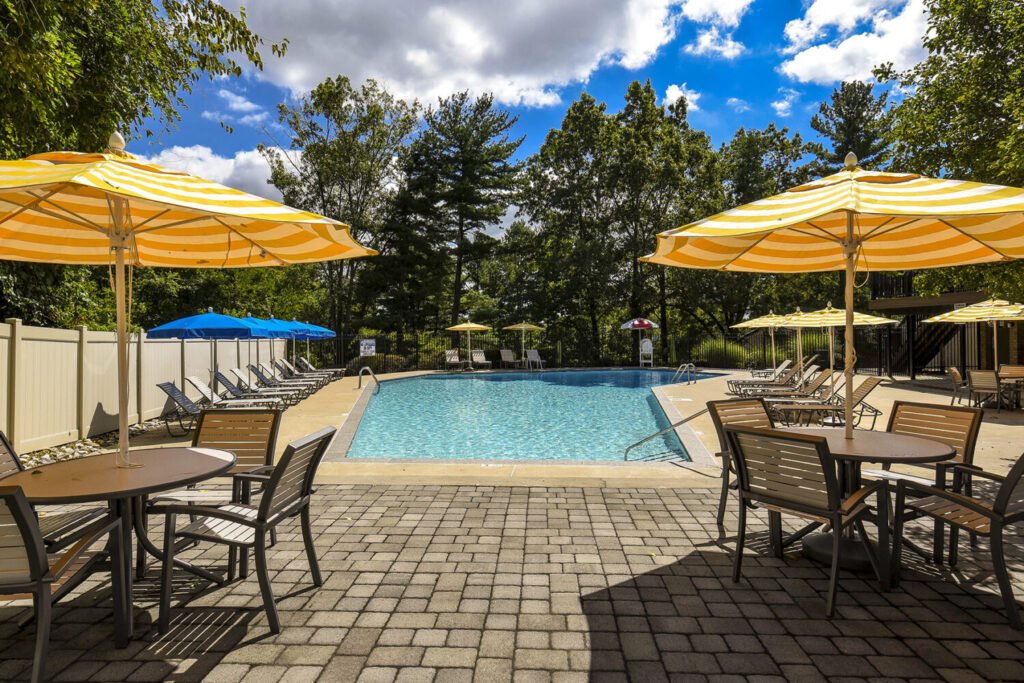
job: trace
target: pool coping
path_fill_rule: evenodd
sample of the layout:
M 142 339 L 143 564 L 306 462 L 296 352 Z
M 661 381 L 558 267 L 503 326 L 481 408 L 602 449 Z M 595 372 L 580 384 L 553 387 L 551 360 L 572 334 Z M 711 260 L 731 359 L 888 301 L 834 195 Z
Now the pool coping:
M 324 457 L 324 463 L 396 464 L 486 467 L 510 466 L 513 473 L 517 466 L 537 465 L 545 467 L 552 466 L 598 467 L 649 466 L 653 464 L 640 461 L 618 461 L 507 459 L 494 460 L 482 459 L 398 458 L 351 458 L 347 455 L 372 394 L 373 383 L 368 383 L 361 390 L 351 410 L 346 414 Z M 675 428 L 675 432 L 690 459 L 688 462 L 670 463 L 674 468 L 720 468 L 717 459 L 709 452 L 693 429 L 684 424 Z M 650 388 L 670 425 L 684 418 L 664 390 L 670 384 Z M 474 375 L 500 372 L 539 372 L 644 369 L 640 368 L 607 367 L 603 368 L 557 368 L 534 370 L 505 369 L 474 371 Z M 423 374 L 460 376 L 466 373 L 435 371 Z M 382 379 L 381 384 L 400 381 L 409 378 Z M 658 367 L 654 370 L 674 370 L 674 368 Z M 710 371 L 717 375 L 720 371 Z

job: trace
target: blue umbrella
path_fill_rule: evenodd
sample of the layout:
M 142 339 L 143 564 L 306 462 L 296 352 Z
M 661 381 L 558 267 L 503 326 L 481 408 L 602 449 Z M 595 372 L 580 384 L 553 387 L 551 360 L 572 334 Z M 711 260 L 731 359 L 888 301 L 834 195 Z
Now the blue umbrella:
M 308 323 L 304 323 L 307 327 L 311 329 L 316 336 L 311 338 L 318 339 L 324 339 L 333 338 L 337 336 L 335 332 L 327 328 L 317 325 Z
M 148 337 L 159 339 L 175 338 L 192 339 L 243 339 L 264 337 L 269 335 L 269 331 L 260 323 L 215 313 L 210 308 L 207 313 L 187 317 L 169 322 L 149 330 Z

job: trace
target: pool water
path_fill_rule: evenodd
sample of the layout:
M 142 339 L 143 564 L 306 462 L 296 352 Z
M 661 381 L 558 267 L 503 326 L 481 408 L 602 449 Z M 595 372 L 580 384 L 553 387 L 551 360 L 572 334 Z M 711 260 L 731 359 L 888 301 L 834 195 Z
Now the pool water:
M 347 457 L 489 460 L 561 460 L 622 461 L 624 448 L 670 425 L 650 388 L 670 383 L 672 371 L 630 369 L 626 370 L 602 370 L 492 373 L 473 375 L 434 375 L 384 382 L 381 391 L 369 400 Z M 639 450 L 650 457 L 662 456 L 689 459 L 673 430 L 631 453 L 631 461 Z

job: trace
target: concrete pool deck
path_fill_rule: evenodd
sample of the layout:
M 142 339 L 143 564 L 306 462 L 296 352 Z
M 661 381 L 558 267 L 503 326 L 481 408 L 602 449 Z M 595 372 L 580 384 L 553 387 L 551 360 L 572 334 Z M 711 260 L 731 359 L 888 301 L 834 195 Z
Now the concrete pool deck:
M 333 383 L 284 413 L 277 444 L 278 455 L 288 443 L 327 425 L 339 427 L 339 436 L 319 471 L 317 481 L 326 484 L 358 484 L 538 486 L 669 488 L 706 488 L 715 484 L 721 470 L 706 459 L 719 450 L 712 422 L 706 413 L 679 430 L 681 440 L 694 457 L 695 464 L 686 466 L 665 462 L 594 463 L 575 461 L 455 462 L 447 461 L 346 459 L 342 441 L 354 432 L 355 420 L 348 419 L 362 397 L 366 401 L 372 388 L 372 381 L 359 390 L 357 377 L 347 377 Z M 987 411 L 980 432 L 975 461 L 982 468 L 1005 473 L 1020 454 L 1024 411 Z M 737 374 L 747 376 L 746 372 L 718 371 L 723 374 L 691 384 L 675 384 L 658 388 L 655 392 L 671 421 L 702 409 L 706 401 L 725 397 L 727 379 Z M 886 380 L 869 396 L 869 403 L 882 411 L 875 428 L 883 430 L 894 400 L 911 400 L 948 404 L 949 392 L 945 381 Z M 133 440 L 132 447 L 187 444 L 192 437 L 171 439 L 161 430 Z M 431 373 L 419 371 L 392 374 L 384 377 L 384 391 L 391 380 Z

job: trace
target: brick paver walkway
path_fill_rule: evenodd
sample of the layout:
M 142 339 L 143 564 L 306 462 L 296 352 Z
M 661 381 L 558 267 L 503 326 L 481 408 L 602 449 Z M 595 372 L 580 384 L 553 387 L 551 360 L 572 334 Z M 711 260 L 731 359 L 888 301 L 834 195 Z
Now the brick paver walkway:
M 287 525 L 269 556 L 284 630 L 275 637 L 268 633 L 255 577 L 219 588 L 177 572 L 177 598 L 193 595 L 185 606 L 177 602 L 169 635 L 155 634 L 156 570 L 137 589 L 137 639 L 127 650 L 112 650 L 109 592 L 98 578 L 56 609 L 49 670 L 56 680 L 223 681 L 514 681 L 815 680 L 1024 680 L 1024 635 L 1005 626 L 983 540 L 973 553 L 964 546 L 957 573 L 927 565 L 910 553 L 901 589 L 882 595 L 869 577 L 842 573 L 837 618 L 824 619 L 825 570 L 800 556 L 776 559 L 767 555 L 764 513 L 754 513 L 743 581 L 734 585 L 730 578 L 735 519 L 733 503 L 724 540 L 717 540 L 714 490 L 388 486 L 319 486 L 313 510 L 325 585 L 311 588 L 297 526 Z M 33 642 L 32 628 L 19 632 L 13 624 L 24 608 L 0 607 L 0 680 L 26 677 Z M 1019 534 L 1009 542 L 1018 595 L 1024 595 L 1024 554 Z M 209 565 L 224 562 L 224 549 L 206 546 L 183 553 Z M 929 530 L 917 525 L 917 538 L 924 542 Z

